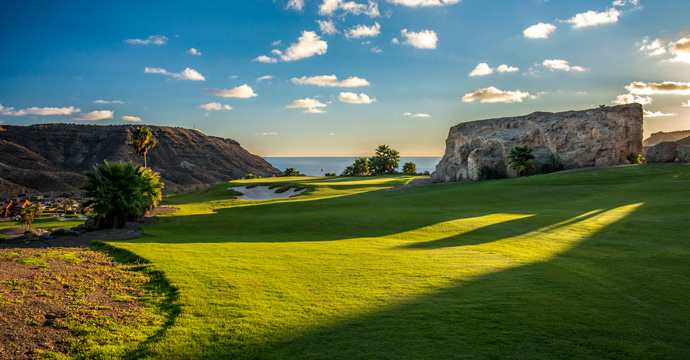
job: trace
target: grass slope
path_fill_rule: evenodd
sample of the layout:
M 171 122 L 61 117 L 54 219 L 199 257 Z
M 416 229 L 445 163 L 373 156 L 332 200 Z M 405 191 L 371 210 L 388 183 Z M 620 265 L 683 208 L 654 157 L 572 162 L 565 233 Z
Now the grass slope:
M 684 358 L 690 351 L 690 249 L 690 165 L 669 164 L 619 167 L 604 170 L 475 183 L 444 184 L 393 191 L 372 191 L 406 183 L 412 177 L 262 179 L 221 184 L 200 192 L 168 198 L 180 210 L 145 231 L 153 237 L 110 244 L 147 259 L 179 290 L 176 306 L 179 310 L 137 356 L 156 358 L 356 359 L 527 358 Z M 253 184 L 307 186 L 307 194 L 291 199 L 254 202 L 234 200 L 228 187 Z

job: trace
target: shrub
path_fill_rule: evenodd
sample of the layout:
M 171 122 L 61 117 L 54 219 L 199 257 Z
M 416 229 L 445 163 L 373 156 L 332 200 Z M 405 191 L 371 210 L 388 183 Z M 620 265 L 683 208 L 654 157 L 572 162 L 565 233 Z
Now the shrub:
M 354 169 L 352 165 L 348 166 L 347 166 L 340 175 L 341 176 L 354 176 Z
M 675 160 L 677 162 L 685 163 L 687 158 L 688 151 L 684 149 L 677 151 L 677 156 Z
M 549 154 L 544 160 L 541 165 L 541 168 L 544 173 L 550 173 L 564 170 L 564 164 L 560 157 L 553 154 Z
M 369 159 L 365 157 L 361 157 L 357 159 L 356 159 L 352 166 L 353 174 L 356 175 L 369 175 L 370 171 L 370 168 Z
M 254 175 L 250 173 L 248 175 L 247 173 L 244 177 L 244 179 L 255 179 L 255 175 Z
M 404 174 L 409 174 L 416 175 L 417 173 L 416 165 L 415 163 L 410 161 L 411 162 L 407 162 L 403 165 L 402 170 Z
M 325 176 L 328 177 L 332 177 L 337 176 L 336 173 L 332 173 L 329 172 L 325 173 Z
M 497 169 L 493 167 L 488 165 L 483 165 L 485 166 L 480 167 L 477 173 L 478 180 L 483 181 L 496 179 L 500 178 L 500 174 L 498 170 Z
M 629 162 L 631 164 L 637 164 L 642 163 L 642 159 L 643 161 L 644 159 L 641 154 L 637 154 L 633 152 L 631 152 L 626 158 Z
M 508 157 L 511 168 L 515 170 L 518 177 L 522 175 L 526 176 L 529 168 L 533 168 L 534 166 L 531 159 L 534 159 L 534 155 L 532 154 L 532 150 L 529 146 L 525 145 L 526 146 L 516 146 L 512 148 Z
M 299 176 L 300 174 L 299 172 L 292 167 L 288 167 L 283 173 L 283 176 L 289 177 L 290 176 Z

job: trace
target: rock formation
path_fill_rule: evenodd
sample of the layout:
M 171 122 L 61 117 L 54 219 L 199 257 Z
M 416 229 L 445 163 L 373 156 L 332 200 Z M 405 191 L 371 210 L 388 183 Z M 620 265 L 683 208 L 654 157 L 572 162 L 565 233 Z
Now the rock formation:
M 539 164 L 550 154 L 555 154 L 563 160 L 566 169 L 627 163 L 626 156 L 632 152 L 642 153 L 643 114 L 641 104 L 630 104 L 611 107 L 604 107 L 580 111 L 571 111 L 556 113 L 537 112 L 524 116 L 493 119 L 461 123 L 451 128 L 446 143 L 446 150 L 444 156 L 432 174 L 432 181 L 441 182 L 476 180 L 478 169 L 485 165 L 491 166 L 511 177 L 517 174 L 509 167 L 508 156 L 511 148 L 517 145 L 527 145 L 533 149 L 535 168 L 531 172 L 539 172 Z
M 647 163 L 656 163 L 673 162 L 677 159 L 685 158 L 685 161 L 690 160 L 690 138 L 690 131 L 678 131 L 670 133 L 665 133 L 661 132 L 652 134 L 652 137 L 645 140 L 644 155 Z M 647 141 L 653 138 L 673 139 L 677 139 L 660 142 L 655 144 L 651 141 Z M 684 133 L 689 135 L 686 137 L 678 139 L 679 135 L 683 135 Z M 646 146 L 646 144 L 654 144 L 653 146 Z M 672 134 L 669 136 L 665 135 Z
M 680 140 L 686 138 L 690 137 L 690 130 L 681 130 L 683 131 L 663 132 L 658 132 L 651 134 L 651 136 L 643 141 L 643 146 L 646 148 L 651 147 L 658 144 L 662 142 L 666 142 L 670 141 L 675 142 Z
M 0 126 L 0 194 L 13 194 L 20 189 L 24 192 L 43 194 L 50 191 L 76 192 L 86 179 L 81 173 L 104 161 L 130 161 L 142 165 L 144 160 L 138 157 L 131 148 L 130 134 L 136 125 L 115 125 L 109 126 L 62 124 L 41 124 L 29 126 Z M 148 153 L 148 166 L 160 173 L 167 191 L 171 191 L 240 178 L 249 173 L 264 176 L 279 175 L 280 171 L 261 158 L 246 151 L 234 140 L 205 135 L 199 131 L 189 129 L 154 126 L 148 126 L 158 144 Z

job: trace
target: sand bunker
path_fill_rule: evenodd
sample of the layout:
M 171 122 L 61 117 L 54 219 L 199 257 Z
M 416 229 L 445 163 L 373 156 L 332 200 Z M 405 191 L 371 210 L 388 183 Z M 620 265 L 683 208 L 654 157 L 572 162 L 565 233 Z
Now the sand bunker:
M 237 199 L 248 200 L 267 200 L 272 199 L 287 198 L 292 196 L 299 195 L 305 191 L 306 189 L 297 190 L 296 188 L 291 188 L 281 193 L 277 193 L 275 192 L 281 188 L 277 187 L 270 190 L 268 186 L 257 186 L 252 188 L 242 187 L 230 187 L 228 188 L 242 193 L 243 195 L 237 197 Z

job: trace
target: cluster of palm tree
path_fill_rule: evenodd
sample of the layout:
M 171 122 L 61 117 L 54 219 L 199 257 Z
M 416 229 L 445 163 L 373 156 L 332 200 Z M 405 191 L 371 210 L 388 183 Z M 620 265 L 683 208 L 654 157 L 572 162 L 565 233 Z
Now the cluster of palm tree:
M 344 176 L 367 175 L 376 175 L 394 173 L 399 166 L 399 161 L 400 157 L 398 151 L 391 148 L 387 145 L 379 145 L 376 150 L 376 154 L 372 158 L 362 157 L 356 159 L 354 163 L 346 168 L 341 175 Z

